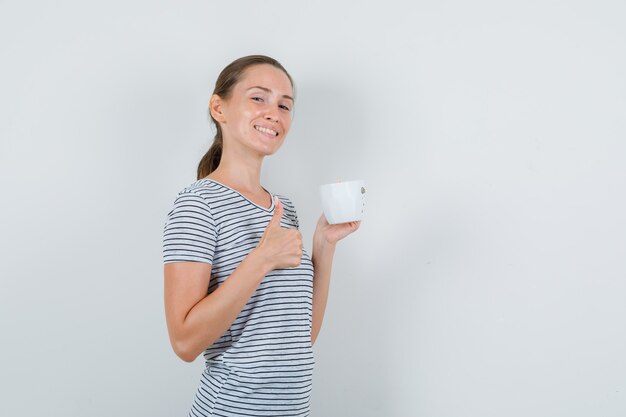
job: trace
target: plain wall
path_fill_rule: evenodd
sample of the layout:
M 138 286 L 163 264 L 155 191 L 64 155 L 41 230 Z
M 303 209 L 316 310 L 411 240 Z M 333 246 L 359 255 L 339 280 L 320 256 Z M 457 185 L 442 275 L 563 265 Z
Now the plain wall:
M 165 218 L 178 191 L 195 180 L 196 166 L 214 137 L 207 120 L 207 102 L 221 68 L 240 56 L 259 53 L 276 57 L 295 78 L 297 102 L 291 131 L 280 151 L 264 161 L 262 185 L 290 197 L 296 206 L 308 250 L 320 209 L 318 185 L 339 180 L 364 179 L 368 188 L 366 216 L 359 231 L 338 244 L 324 326 L 317 342 L 311 416 L 541 417 L 626 416 L 626 34 L 623 1 L 461 2 L 359 2 L 315 1 L 159 2 L 134 0 L 119 2 L 0 2 L 0 186 L 2 191 L 0 244 L 1 416 L 184 416 L 188 411 L 203 368 L 202 358 L 188 365 L 175 356 L 168 342 L 163 305 L 162 235 Z

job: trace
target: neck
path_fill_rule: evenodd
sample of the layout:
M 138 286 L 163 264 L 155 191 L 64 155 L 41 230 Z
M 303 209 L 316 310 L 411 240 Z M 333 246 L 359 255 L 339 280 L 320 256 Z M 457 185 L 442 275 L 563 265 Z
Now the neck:
M 264 156 L 256 154 L 228 149 L 224 147 L 218 168 L 207 177 L 244 192 L 255 193 L 263 192 L 260 182 L 262 164 Z

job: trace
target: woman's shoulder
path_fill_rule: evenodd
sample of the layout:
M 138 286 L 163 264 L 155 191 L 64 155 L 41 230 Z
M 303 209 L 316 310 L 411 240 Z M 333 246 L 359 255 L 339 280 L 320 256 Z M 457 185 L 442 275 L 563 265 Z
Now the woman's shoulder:
M 203 197 L 208 198 L 215 195 L 223 194 L 225 190 L 221 187 L 217 186 L 209 180 L 205 178 L 194 181 L 194 182 L 185 185 L 179 190 L 178 195 L 191 193 L 203 196 Z
M 193 204 L 205 206 L 210 210 L 214 207 L 212 203 L 221 201 L 228 192 L 221 187 L 217 187 L 212 183 L 204 179 L 200 179 L 182 186 L 179 190 L 174 200 L 174 206 L 189 204 L 191 202 L 195 202 Z

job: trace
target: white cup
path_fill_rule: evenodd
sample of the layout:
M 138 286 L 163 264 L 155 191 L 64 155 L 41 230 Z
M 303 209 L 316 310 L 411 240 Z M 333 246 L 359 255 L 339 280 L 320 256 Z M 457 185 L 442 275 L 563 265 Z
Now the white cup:
M 320 192 L 323 210 L 325 216 L 329 224 L 335 224 L 344 223 L 352 221 L 358 221 L 362 219 L 364 213 L 365 201 L 365 184 L 363 180 L 356 180 L 320 185 Z

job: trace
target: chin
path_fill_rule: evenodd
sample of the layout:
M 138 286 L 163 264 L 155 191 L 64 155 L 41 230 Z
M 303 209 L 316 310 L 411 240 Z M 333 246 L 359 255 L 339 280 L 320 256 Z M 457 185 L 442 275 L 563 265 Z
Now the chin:
M 274 148 L 276 149 L 269 149 L 271 150 L 266 149 L 264 150 L 260 150 L 260 153 L 264 156 L 269 156 L 273 155 L 278 152 L 279 148 Z
M 257 146 L 255 150 L 264 156 L 269 156 L 275 154 L 281 147 L 282 143 L 278 144 L 274 145 L 276 146 Z

